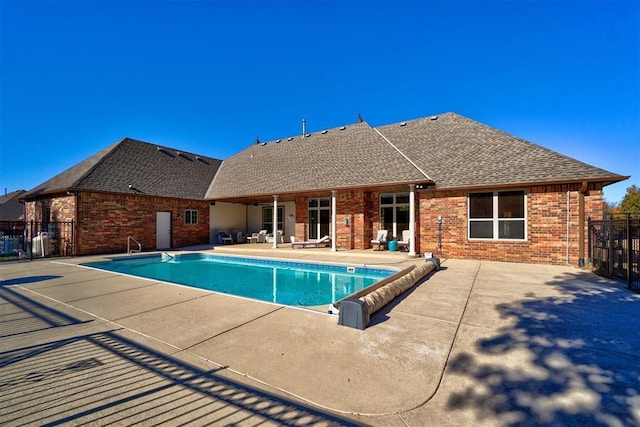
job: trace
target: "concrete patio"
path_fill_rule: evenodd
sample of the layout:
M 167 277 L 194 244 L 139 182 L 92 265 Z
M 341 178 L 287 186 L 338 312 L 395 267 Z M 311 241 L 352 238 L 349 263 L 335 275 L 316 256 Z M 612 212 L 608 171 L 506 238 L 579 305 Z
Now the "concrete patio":
M 86 424 L 249 425 L 374 425 L 378 426 L 467 425 L 640 425 L 640 331 L 640 296 L 626 289 L 624 285 L 576 268 L 448 259 L 439 271 L 375 315 L 365 331 L 339 326 L 336 317 L 317 311 L 282 306 L 83 268 L 76 265 L 101 257 L 85 257 L 0 263 L 0 425 Z M 217 246 L 212 252 L 357 264 L 402 266 L 425 261 L 400 253 L 314 249 L 273 249 L 260 245 Z

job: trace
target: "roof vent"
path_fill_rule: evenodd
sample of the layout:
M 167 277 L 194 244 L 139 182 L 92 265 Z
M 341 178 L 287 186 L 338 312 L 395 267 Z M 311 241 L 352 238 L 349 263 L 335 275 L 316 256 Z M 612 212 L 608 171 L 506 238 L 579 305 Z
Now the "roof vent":
M 438 117 L 436 114 L 435 116 L 431 116 L 430 119 L 431 120 L 437 120 L 438 118 Z
M 343 126 L 338 129 L 342 130 L 345 130 L 346 128 L 346 126 Z
M 325 130 L 324 130 L 320 133 L 325 134 L 329 131 Z
M 179 156 L 183 155 L 182 154 L 180 151 L 176 151 L 176 155 Z
M 311 135 L 308 133 L 304 135 L 304 137 L 308 137 Z
M 407 123 L 406 122 L 402 122 L 401 121 L 400 126 L 406 126 Z
M 156 146 L 157 151 L 161 151 L 162 150 L 160 146 Z
M 264 146 L 268 144 L 265 142 L 260 143 L 261 146 Z
M 295 138 L 291 137 L 290 137 L 286 140 L 291 141 Z
M 281 139 L 278 139 L 274 142 L 277 143 L 281 142 Z

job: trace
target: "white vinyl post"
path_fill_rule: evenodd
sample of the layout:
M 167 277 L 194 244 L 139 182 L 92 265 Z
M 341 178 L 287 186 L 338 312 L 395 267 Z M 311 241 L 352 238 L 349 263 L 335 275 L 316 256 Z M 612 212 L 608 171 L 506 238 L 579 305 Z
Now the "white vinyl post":
M 416 238 L 415 221 L 415 185 L 410 183 L 409 201 L 410 205 L 409 218 L 409 229 L 410 233 L 409 250 L 409 256 L 416 256 L 415 247 Z
M 337 249 L 337 244 L 336 240 L 337 236 L 337 226 L 336 203 L 336 191 L 332 189 L 332 205 L 331 209 L 332 213 L 332 235 L 331 240 L 332 244 L 331 251 L 336 253 Z
M 274 197 L 273 212 L 273 229 L 272 233 L 273 237 L 273 243 L 272 247 L 277 250 L 277 239 L 278 235 L 277 231 L 278 223 L 278 196 L 274 194 L 273 199 Z

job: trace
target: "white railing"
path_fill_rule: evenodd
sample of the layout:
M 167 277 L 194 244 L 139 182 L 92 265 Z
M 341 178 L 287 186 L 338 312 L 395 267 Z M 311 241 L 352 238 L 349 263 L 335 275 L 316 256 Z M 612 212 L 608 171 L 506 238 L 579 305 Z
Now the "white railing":
M 128 236 L 127 241 L 127 254 L 130 255 L 133 253 L 138 253 L 142 251 L 142 247 L 141 243 L 136 240 L 131 236 Z M 132 241 L 136 243 L 138 245 L 138 249 L 131 249 L 131 243 Z

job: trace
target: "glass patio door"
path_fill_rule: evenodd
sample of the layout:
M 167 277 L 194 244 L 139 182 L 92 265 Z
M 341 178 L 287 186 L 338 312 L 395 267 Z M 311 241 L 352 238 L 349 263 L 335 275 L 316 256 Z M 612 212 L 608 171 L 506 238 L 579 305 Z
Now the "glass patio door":
M 308 237 L 310 239 L 318 239 L 326 235 L 330 235 L 330 220 L 331 222 L 330 202 L 330 198 L 320 198 L 318 199 L 309 199 L 308 205 L 309 207 L 308 214 L 309 212 Z

